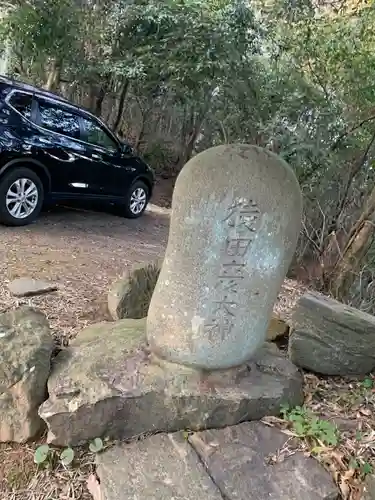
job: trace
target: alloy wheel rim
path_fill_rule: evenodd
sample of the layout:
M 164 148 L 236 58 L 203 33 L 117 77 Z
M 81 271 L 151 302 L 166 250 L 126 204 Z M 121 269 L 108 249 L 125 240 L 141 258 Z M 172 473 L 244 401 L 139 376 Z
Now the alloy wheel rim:
M 22 219 L 26 218 L 33 213 L 38 204 L 39 196 L 38 189 L 34 182 L 26 178 L 19 178 L 9 188 L 6 195 L 6 208 L 11 216 L 17 219 Z
M 130 209 L 133 214 L 137 215 L 142 212 L 146 204 L 146 198 L 147 198 L 145 190 L 142 188 L 138 188 L 133 191 L 133 192 L 130 199 Z

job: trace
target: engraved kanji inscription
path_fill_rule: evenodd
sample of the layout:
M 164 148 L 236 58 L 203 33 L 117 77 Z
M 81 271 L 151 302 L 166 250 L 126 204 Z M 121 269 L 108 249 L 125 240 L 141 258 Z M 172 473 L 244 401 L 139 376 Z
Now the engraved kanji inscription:
M 239 232 L 246 230 L 250 232 L 255 232 L 256 228 L 256 223 L 259 218 L 260 212 L 255 202 L 251 201 L 253 200 L 248 201 L 244 199 L 240 199 L 232 203 L 224 220 L 228 225 L 229 227 L 234 228 Z
M 215 294 L 210 315 L 204 326 L 204 330 L 211 341 L 223 340 L 231 331 L 235 323 L 237 310 L 240 306 L 241 297 L 239 292 L 241 283 L 245 279 L 246 256 L 256 235 L 260 217 L 260 211 L 255 201 L 242 198 L 233 202 L 228 208 L 227 213 L 222 222 L 227 226 L 227 236 L 223 250 L 223 255 L 219 273 L 215 286 Z

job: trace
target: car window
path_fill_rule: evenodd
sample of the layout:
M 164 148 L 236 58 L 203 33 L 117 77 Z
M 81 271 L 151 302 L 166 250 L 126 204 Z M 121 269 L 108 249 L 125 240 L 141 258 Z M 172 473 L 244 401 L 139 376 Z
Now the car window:
M 19 93 L 17 92 L 10 97 L 10 101 L 9 102 L 11 106 L 19 112 L 25 117 L 29 119 L 31 119 L 32 97 L 31 95 L 27 94 Z
M 97 123 L 93 120 L 90 120 L 86 118 L 82 118 L 84 124 L 85 134 L 86 135 L 85 140 L 91 144 L 99 146 L 113 151 L 117 151 L 118 145 L 110 135 Z
M 47 101 L 42 100 L 38 100 L 39 106 L 39 125 L 47 129 L 75 139 L 80 139 L 80 127 L 78 115 Z

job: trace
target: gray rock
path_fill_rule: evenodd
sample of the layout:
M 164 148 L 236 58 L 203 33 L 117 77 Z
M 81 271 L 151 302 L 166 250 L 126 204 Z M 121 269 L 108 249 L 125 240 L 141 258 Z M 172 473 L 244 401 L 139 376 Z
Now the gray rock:
M 128 318 L 135 319 L 140 319 L 146 317 L 151 299 L 160 271 L 161 263 L 158 261 L 152 263 L 137 265 L 131 268 L 124 277 L 117 281 L 111 288 L 108 294 L 108 309 L 113 319 L 116 320 Z
M 291 330 L 289 341 L 289 355 L 292 362 L 303 368 L 326 375 L 357 375 L 369 373 L 375 368 L 375 317 L 343 304 L 335 300 L 316 293 L 309 292 L 302 296 L 297 305 L 290 322 Z
M 294 252 L 300 228 L 302 207 L 301 193 L 294 173 L 284 161 L 270 152 L 255 146 L 237 144 L 215 147 L 197 155 L 186 164 L 179 175 L 174 190 L 169 238 L 164 261 L 148 312 L 147 335 L 151 351 L 162 359 L 204 369 L 227 369 L 249 360 L 265 340 L 268 323 L 276 300 Z
M 209 430 L 194 434 L 189 437 L 189 441 L 200 456 L 214 482 L 219 488 L 224 498 L 231 500 L 339 500 L 339 493 L 331 477 L 317 461 L 300 453 L 296 453 L 286 458 L 280 457 L 278 462 L 278 450 L 284 446 L 288 437 L 278 430 L 258 422 L 250 422 L 222 430 Z M 266 462 L 272 462 L 272 458 L 276 458 L 276 462 L 272 464 Z
M 57 286 L 42 280 L 37 280 L 30 278 L 24 277 L 16 279 L 9 283 L 9 290 L 14 296 L 21 297 L 34 296 L 48 293 L 53 292 L 57 290 Z
M 47 380 L 50 370 L 50 360 L 53 348 L 53 340 L 46 317 L 40 312 L 28 307 L 21 307 L 13 311 L 10 311 L 0 315 L 0 442 L 6 442 L 10 441 L 23 442 L 34 436 L 42 428 L 43 422 L 38 415 L 38 407 L 46 398 Z
M 228 371 L 203 372 L 179 365 L 164 363 L 150 355 L 146 344 L 145 331 L 145 320 L 125 320 L 95 325 L 82 331 L 67 349 L 57 356 L 48 384 L 49 398 L 38 411 L 49 427 L 48 442 L 60 445 L 77 445 L 97 437 L 124 438 L 128 439 L 148 432 L 211 428 L 237 424 L 241 421 L 259 419 L 266 415 L 278 414 L 282 403 L 297 405 L 303 401 L 302 378 L 296 367 L 272 344 L 267 343 L 252 363 Z
M 170 434 L 161 434 L 112 448 L 97 456 L 98 467 L 97 471 L 100 481 L 100 490 L 103 500 L 121 500 L 129 498 L 163 500 L 206 500 L 338 500 L 339 496 L 337 489 L 328 473 L 314 459 L 309 458 L 298 452 L 274 463 L 270 459 L 284 457 L 277 452 L 286 444 L 287 437 L 276 429 L 254 422 L 223 429 L 191 434 L 187 440 L 182 433 Z
M 100 488 L 103 500 L 143 499 L 178 500 L 223 500 L 220 492 L 207 474 L 205 469 L 198 457 L 187 441 L 181 434 L 159 434 L 144 440 L 137 441 L 127 445 L 117 446 L 97 456 L 98 467 L 97 472 L 100 479 Z
M 366 476 L 363 487 L 363 493 L 361 499 L 362 500 L 375 500 L 375 476 L 374 474 L 370 474 Z

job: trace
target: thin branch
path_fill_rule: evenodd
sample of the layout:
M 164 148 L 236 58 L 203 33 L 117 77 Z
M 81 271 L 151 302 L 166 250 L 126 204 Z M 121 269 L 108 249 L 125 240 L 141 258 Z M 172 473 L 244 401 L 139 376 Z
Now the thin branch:
M 360 128 L 367 123 L 373 120 L 375 120 L 375 115 L 371 115 L 371 116 L 363 120 L 353 127 L 349 129 L 348 129 L 339 136 L 336 140 L 331 147 L 332 152 L 333 151 L 337 148 L 339 144 L 344 138 L 352 133 L 356 130 Z
M 310 70 L 312 74 L 315 78 L 317 82 L 321 88 L 323 92 L 328 103 L 329 103 L 330 99 L 329 93 L 328 92 L 323 82 L 316 72 L 313 69 L 310 61 L 308 61 L 308 65 Z
M 322 252 L 321 250 L 317 244 L 310 236 L 308 233 L 306 225 L 303 220 L 302 223 L 302 224 L 304 232 L 306 237 L 317 251 L 319 254 L 320 256 Z

